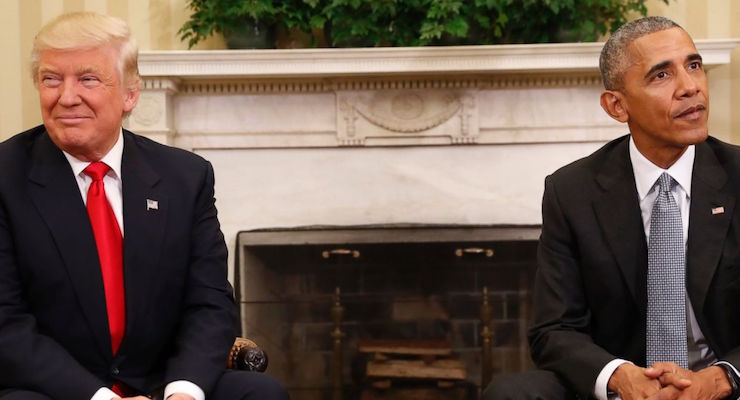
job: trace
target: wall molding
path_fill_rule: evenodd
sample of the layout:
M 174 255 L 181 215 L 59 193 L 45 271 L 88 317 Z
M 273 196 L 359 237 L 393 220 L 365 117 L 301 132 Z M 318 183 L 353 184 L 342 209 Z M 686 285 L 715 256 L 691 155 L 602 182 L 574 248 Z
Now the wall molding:
M 421 79 L 407 78 L 357 78 L 353 79 L 341 78 L 314 79 L 266 80 L 213 79 L 181 80 L 171 88 L 184 95 L 223 94 L 291 93 L 324 93 L 340 91 L 375 90 L 465 89 L 518 88 L 584 86 L 600 86 L 601 82 L 598 73 L 582 73 L 573 75 L 547 75 L 543 74 L 521 75 L 511 75 L 471 78 L 442 77 Z M 145 84 L 144 89 L 151 89 L 161 82 L 161 78 L 143 78 Z

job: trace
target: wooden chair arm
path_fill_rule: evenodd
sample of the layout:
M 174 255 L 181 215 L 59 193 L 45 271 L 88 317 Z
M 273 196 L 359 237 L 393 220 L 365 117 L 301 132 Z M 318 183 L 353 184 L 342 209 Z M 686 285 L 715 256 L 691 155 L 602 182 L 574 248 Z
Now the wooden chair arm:
M 228 369 L 253 371 L 258 372 L 263 372 L 267 369 L 268 363 L 268 358 L 267 353 L 251 340 L 245 338 L 237 337 L 233 345 L 227 361 L 227 365 Z

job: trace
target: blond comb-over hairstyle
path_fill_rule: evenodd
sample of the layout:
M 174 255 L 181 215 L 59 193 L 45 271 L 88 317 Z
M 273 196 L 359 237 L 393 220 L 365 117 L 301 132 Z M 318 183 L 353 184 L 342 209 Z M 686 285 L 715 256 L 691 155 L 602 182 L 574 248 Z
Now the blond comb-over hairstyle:
M 92 12 L 73 12 L 58 16 L 43 26 L 34 39 L 31 57 L 31 67 L 34 83 L 38 84 L 39 63 L 41 52 L 48 49 L 63 50 L 94 48 L 111 45 L 118 49 L 117 67 L 123 85 L 130 90 L 135 90 L 139 88 L 140 80 L 138 69 L 138 47 L 126 22 L 118 18 Z

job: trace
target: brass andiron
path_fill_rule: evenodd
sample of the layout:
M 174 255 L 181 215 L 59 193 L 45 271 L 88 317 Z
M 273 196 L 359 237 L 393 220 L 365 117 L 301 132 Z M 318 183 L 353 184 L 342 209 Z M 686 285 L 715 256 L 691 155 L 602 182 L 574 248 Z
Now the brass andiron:
M 482 296 L 482 304 L 480 309 L 481 333 L 482 350 L 481 373 L 481 388 L 483 389 L 488 386 L 492 377 L 492 341 L 493 333 L 489 327 L 492 315 L 492 311 L 488 301 L 488 288 L 484 286 Z
M 468 248 L 457 248 L 455 251 L 455 255 L 458 257 L 462 257 L 467 254 L 468 255 L 485 255 L 485 257 L 490 258 L 494 256 L 494 250 L 489 248 L 484 248 L 470 247 Z
M 349 255 L 353 258 L 360 258 L 360 251 L 352 249 L 338 248 L 337 249 L 327 250 L 322 251 L 322 258 L 328 259 L 333 256 L 345 256 Z
M 333 391 L 332 400 L 342 400 L 342 372 L 343 368 L 342 363 L 342 338 L 344 335 L 341 329 L 341 322 L 345 308 L 341 305 L 340 298 L 341 292 L 339 287 L 335 287 L 334 303 L 331 309 L 331 314 L 334 324 L 334 329 L 331 333 L 331 337 L 333 342 L 333 362 L 332 366 L 333 378 Z

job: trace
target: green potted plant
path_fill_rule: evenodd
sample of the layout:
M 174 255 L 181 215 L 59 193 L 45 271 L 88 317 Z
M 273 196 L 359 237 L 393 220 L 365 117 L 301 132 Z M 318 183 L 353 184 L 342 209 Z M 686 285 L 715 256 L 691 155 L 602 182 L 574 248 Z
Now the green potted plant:
M 387 0 L 331 0 L 324 8 L 334 46 L 395 46 L 458 45 L 592 41 L 622 25 L 632 13 L 644 15 L 648 12 L 644 0 Z
M 330 38 L 326 45 L 335 47 L 454 45 L 563 42 L 568 41 L 592 41 L 621 25 L 633 14 L 646 15 L 646 0 L 287 0 L 283 1 L 263 0 L 191 0 L 189 4 L 193 14 L 179 31 L 182 40 L 187 40 L 190 47 L 215 32 L 223 33 L 227 37 L 237 32 L 251 33 L 274 29 L 287 34 L 308 36 L 309 45 L 322 45 L 319 32 L 325 32 Z
M 229 48 L 273 48 L 279 35 L 287 36 L 307 33 L 309 41 L 317 41 L 310 35 L 313 27 L 322 27 L 325 21 L 318 8 L 319 0 L 190 0 L 188 5 L 192 12 L 190 17 L 179 30 L 181 40 L 187 41 L 190 48 L 202 40 L 215 33 L 222 33 Z

